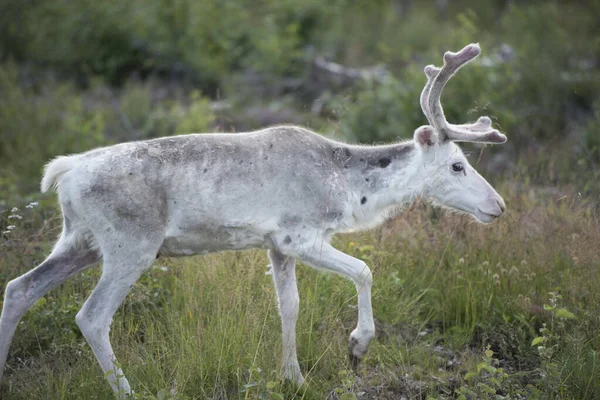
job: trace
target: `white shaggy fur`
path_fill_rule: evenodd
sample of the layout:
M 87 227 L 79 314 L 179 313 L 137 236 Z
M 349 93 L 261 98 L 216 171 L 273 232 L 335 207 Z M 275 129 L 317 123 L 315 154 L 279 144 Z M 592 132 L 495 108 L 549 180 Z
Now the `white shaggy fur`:
M 507 139 L 491 127 L 487 116 L 472 124 L 454 126 L 445 121 L 438 99 L 444 84 L 459 67 L 479 54 L 478 45 L 470 45 L 458 53 L 446 53 L 444 68 L 426 67 L 428 82 L 421 97 L 422 110 L 433 125 L 417 128 L 412 141 L 384 146 L 356 146 L 333 141 L 299 127 L 285 126 L 238 134 L 193 134 L 122 144 L 94 150 L 82 154 L 56 158 L 47 165 L 41 185 L 42 192 L 56 187 L 64 218 L 63 231 L 53 251 L 41 265 L 7 284 L 0 324 L 0 372 L 4 366 L 12 337 L 23 314 L 36 300 L 68 278 L 103 259 L 102 275 L 97 286 L 78 314 L 76 320 L 115 392 L 123 397 L 132 392 L 129 383 L 119 368 L 109 340 L 109 329 L 113 315 L 137 279 L 159 255 L 180 256 L 226 250 L 268 248 L 282 323 L 283 345 L 283 375 L 299 385 L 304 381 L 296 355 L 295 329 L 299 304 L 295 273 L 296 259 L 310 266 L 341 274 L 354 282 L 358 292 L 358 324 L 349 337 L 350 358 L 354 366 L 365 355 L 375 329 L 371 306 L 372 273 L 364 262 L 341 252 L 328 244 L 332 235 L 339 232 L 370 228 L 421 196 L 444 206 L 470 214 L 482 222 L 490 222 L 504 213 L 504 201 L 471 166 L 453 140 L 499 143 Z

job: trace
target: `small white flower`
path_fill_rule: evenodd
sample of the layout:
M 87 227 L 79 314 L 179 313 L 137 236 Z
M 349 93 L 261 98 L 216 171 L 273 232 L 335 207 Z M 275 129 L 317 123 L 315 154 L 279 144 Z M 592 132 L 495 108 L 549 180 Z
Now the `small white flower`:
M 532 281 L 536 274 L 533 272 L 529 273 L 525 273 L 525 278 L 526 276 L 527 281 Z
M 9 214 L 8 219 L 19 219 L 19 220 L 23 218 L 23 217 L 17 214 L 12 214 L 14 215 L 10 215 Z
M 5 228 L 9 231 L 16 228 L 16 226 L 14 225 L 10 225 Z
M 460 263 L 458 264 L 463 264 L 465 263 L 465 259 L 461 257 L 458 261 Z
M 494 274 L 492 277 L 495 285 L 499 285 L 500 283 L 500 276 L 498 274 Z
M 10 231 L 3 231 L 2 233 L 3 235 L 7 235 L 10 234 Z
M 30 208 L 30 209 L 35 207 L 39 205 L 39 203 L 37 202 L 31 202 L 30 204 L 26 206 L 26 208 Z
M 13 207 L 11 210 L 12 213 L 15 213 L 19 211 L 20 210 L 16 207 Z

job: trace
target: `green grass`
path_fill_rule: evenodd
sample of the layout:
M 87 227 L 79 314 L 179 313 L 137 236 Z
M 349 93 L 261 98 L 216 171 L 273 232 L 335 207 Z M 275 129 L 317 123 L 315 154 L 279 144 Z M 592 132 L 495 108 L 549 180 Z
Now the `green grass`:
M 480 154 L 479 170 L 493 182 L 508 204 L 507 216 L 487 227 L 418 203 L 409 212 L 371 232 L 336 237 L 335 246 L 368 262 L 374 273 L 373 303 L 378 335 L 357 376 L 348 368 L 347 337 L 357 322 L 355 285 L 341 278 L 298 267 L 301 303 L 298 331 L 299 359 L 308 384 L 299 390 L 280 381 L 280 323 L 264 250 L 184 259 L 161 259 L 136 285 L 115 318 L 111 335 L 115 351 L 139 398 L 302 398 L 306 399 L 465 398 L 600 399 L 600 253 L 599 192 L 600 129 L 598 0 L 575 2 L 500 2 L 452 1 L 445 11 L 423 1 L 401 8 L 398 1 L 365 2 L 300 0 L 234 1 L 78 1 L 30 2 L 10 0 L 2 7 L 0 29 L 0 286 L 43 261 L 60 231 L 55 196 L 40 197 L 37 191 L 41 167 L 54 155 L 83 152 L 99 145 L 197 131 L 234 131 L 263 127 L 273 118 L 299 122 L 327 135 L 367 143 L 407 138 L 425 120 L 418 106 L 426 64 L 440 63 L 442 53 L 479 40 L 485 53 L 447 86 L 443 101 L 449 121 L 462 122 L 487 113 L 510 141 Z M 100 267 L 77 276 L 38 302 L 19 325 L 0 387 L 0 399 L 111 399 L 112 393 L 92 353 L 75 324 L 75 316 L 98 279 Z M 310 66 L 315 55 L 356 68 L 383 63 L 393 76 L 383 85 L 368 81 L 346 89 L 315 82 Z M 311 106 L 316 99 L 324 105 L 317 114 Z M 41 204 L 32 210 L 24 207 L 31 200 Z M 542 336 L 543 349 L 530 344 Z
M 374 271 L 373 305 L 378 335 L 357 376 L 351 371 L 346 357 L 348 336 L 356 322 L 356 294 L 350 281 L 303 267 L 298 268 L 301 308 L 298 326 L 299 359 L 308 384 L 299 390 L 281 381 L 279 373 L 281 346 L 279 319 L 270 275 L 265 275 L 267 262 L 265 251 L 230 252 L 183 259 L 161 259 L 136 285 L 115 318 L 111 332 L 113 347 L 139 398 L 197 398 L 355 398 L 396 398 L 401 394 L 409 398 L 454 398 L 456 389 L 484 399 L 489 388 L 508 399 L 522 393 L 530 398 L 597 398 L 600 394 L 600 363 L 598 359 L 600 316 L 599 227 L 595 206 L 568 191 L 549 194 L 530 188 L 522 190 L 505 182 L 498 190 L 506 196 L 509 211 L 503 219 L 487 227 L 472 222 L 466 217 L 447 215 L 419 203 L 404 215 L 371 232 L 339 236 L 334 243 L 340 249 L 367 261 Z M 92 353 L 74 324 L 74 316 L 99 277 L 99 268 L 76 277 L 39 301 L 18 328 L 0 388 L 3 398 L 110 399 L 112 394 Z M 23 272 L 44 258 L 48 238 L 57 235 L 56 218 L 40 231 L 42 210 L 27 211 L 3 245 L 0 266 L 5 281 Z M 540 356 L 531 342 L 544 322 L 553 331 L 555 350 L 549 359 Z M 560 305 L 575 314 L 575 319 L 562 319 L 544 309 L 551 292 L 561 293 Z M 502 372 L 476 374 L 478 369 L 498 369 Z M 494 353 L 491 358 L 483 354 L 488 345 Z

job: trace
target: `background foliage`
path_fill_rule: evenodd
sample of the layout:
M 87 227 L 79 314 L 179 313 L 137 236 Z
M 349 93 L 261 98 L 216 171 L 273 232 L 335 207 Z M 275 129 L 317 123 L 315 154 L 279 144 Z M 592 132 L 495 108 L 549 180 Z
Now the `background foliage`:
M 487 114 L 509 138 L 507 145 L 492 147 L 466 146 L 479 170 L 495 184 L 508 202 L 509 212 L 502 222 L 484 228 L 420 205 L 371 234 L 341 237 L 336 245 L 372 264 L 376 278 L 374 300 L 379 336 L 361 373 L 353 375 L 344 358 L 346 336 L 355 319 L 353 286 L 337 278 L 301 270 L 303 313 L 299 324 L 300 358 L 311 379 L 301 392 L 280 383 L 273 348 L 279 349 L 279 328 L 263 253 L 251 252 L 208 257 L 189 262 L 169 261 L 145 275 L 123 307 L 112 331 L 118 353 L 142 398 L 293 398 L 428 398 L 600 398 L 599 327 L 600 304 L 598 198 L 600 194 L 600 1 L 516 1 L 306 0 L 131 0 L 7 0 L 0 2 L 0 233 L 0 280 L 2 284 L 42 261 L 61 227 L 54 197 L 37 194 L 42 165 L 55 155 L 73 153 L 112 143 L 193 132 L 250 130 L 278 123 L 298 123 L 342 140 L 369 143 L 407 139 L 425 121 L 418 103 L 426 64 L 440 64 L 442 52 L 480 41 L 484 55 L 452 79 L 442 99 L 449 121 L 464 122 Z M 20 326 L 0 391 L 9 398 L 110 398 L 110 391 L 74 323 L 74 316 L 97 279 L 98 270 L 79 276 L 36 304 Z M 349 81 L 318 69 L 319 57 L 356 70 L 385 72 Z M 252 274 L 246 282 L 234 280 L 242 271 Z

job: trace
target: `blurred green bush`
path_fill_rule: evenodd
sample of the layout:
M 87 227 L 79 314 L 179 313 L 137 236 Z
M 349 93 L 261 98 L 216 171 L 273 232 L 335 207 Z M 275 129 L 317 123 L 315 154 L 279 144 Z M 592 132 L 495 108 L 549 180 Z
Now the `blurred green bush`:
M 214 118 L 208 100 L 197 91 L 193 92 L 186 103 L 167 100 L 152 100 L 152 84 L 130 83 L 117 92 L 108 87 L 98 83 L 86 91 L 77 91 L 72 84 L 48 81 L 34 88 L 21 82 L 17 65 L 11 61 L 0 65 L 0 159 L 3 165 L 0 181 L 0 206 L 20 194 L 37 191 L 43 165 L 55 155 L 77 153 L 114 142 L 136 139 L 144 139 L 181 133 L 208 131 Z
M 600 52 L 600 27 L 582 5 L 570 6 L 548 2 L 531 5 L 510 5 L 492 28 L 481 25 L 482 18 L 472 9 L 457 14 L 451 31 L 415 11 L 415 20 L 419 21 L 418 35 L 433 38 L 434 44 L 418 54 L 426 59 L 403 66 L 394 71 L 396 78 L 382 84 L 367 82 L 362 88 L 340 95 L 352 99 L 352 104 L 341 112 L 341 126 L 347 134 L 362 142 L 392 140 L 397 137 L 411 137 L 415 128 L 426 122 L 418 106 L 419 96 L 425 82 L 423 67 L 428 64 L 441 65 L 443 50 L 448 49 L 456 50 L 470 42 L 481 42 L 483 53 L 478 62 L 467 67 L 455 76 L 444 91 L 442 102 L 449 120 L 459 122 L 474 120 L 480 115 L 489 114 L 500 128 L 508 133 L 509 140 L 517 146 L 530 144 L 534 140 L 547 140 L 564 134 L 576 109 L 589 110 L 598 97 L 600 86 L 600 70 L 595 63 Z M 397 34 L 400 42 L 411 40 L 410 30 Z M 439 29 L 448 34 L 443 39 L 443 47 L 439 43 Z M 400 50 L 411 47 L 401 42 Z M 382 43 L 378 48 L 387 48 Z M 385 57 L 386 50 L 380 56 Z
M 295 0 L 254 2 L 250 0 L 181 0 L 176 2 L 164 0 L 136 0 L 125 2 L 79 0 L 34 1 L 6 0 L 1 7 L 0 42 L 0 58 L 12 58 L 50 65 L 70 73 L 103 75 L 112 83 L 122 83 L 132 71 L 146 74 L 153 71 L 165 74 L 192 74 L 203 89 L 213 88 L 228 79 L 231 71 L 247 66 L 276 75 L 294 70 L 299 56 L 300 47 L 316 39 L 316 28 L 326 21 L 336 9 L 344 5 L 348 1 L 338 0 L 324 4 L 316 0 L 300 1 Z
M 209 100 L 198 93 L 236 105 L 228 111 L 240 125 L 254 126 L 239 119 L 258 112 L 243 112 L 253 106 L 282 101 L 283 95 L 296 99 L 288 104 L 302 114 L 318 96 L 333 113 L 324 113 L 319 121 L 306 123 L 332 130 L 336 127 L 346 137 L 363 143 L 382 142 L 411 137 L 415 128 L 426 122 L 417 103 L 424 83 L 423 66 L 440 63 L 443 51 L 458 49 L 470 42 L 481 42 L 484 53 L 477 62 L 460 72 L 447 87 L 442 100 L 449 120 L 461 123 L 487 113 L 509 137 L 509 145 L 502 147 L 514 155 L 535 154 L 528 162 L 542 176 L 550 164 L 568 172 L 596 171 L 598 162 L 598 109 L 600 88 L 600 23 L 600 1 L 519 3 L 503 0 L 488 1 L 418 2 L 406 0 L 380 0 L 367 2 L 300 0 L 179 0 L 135 0 L 127 2 L 79 0 L 4 0 L 0 5 L 0 67 L 1 81 L 0 161 L 8 167 L 1 181 L 12 181 L 11 175 L 38 180 L 41 164 L 53 155 L 81 151 L 105 143 L 216 128 Z M 364 81 L 344 90 L 316 88 L 311 80 L 311 63 L 316 54 L 345 65 L 358 68 L 384 63 L 391 74 L 386 82 Z M 558 149 L 560 163 L 550 159 L 546 149 Z M 560 171 L 561 179 L 573 179 L 573 174 Z

